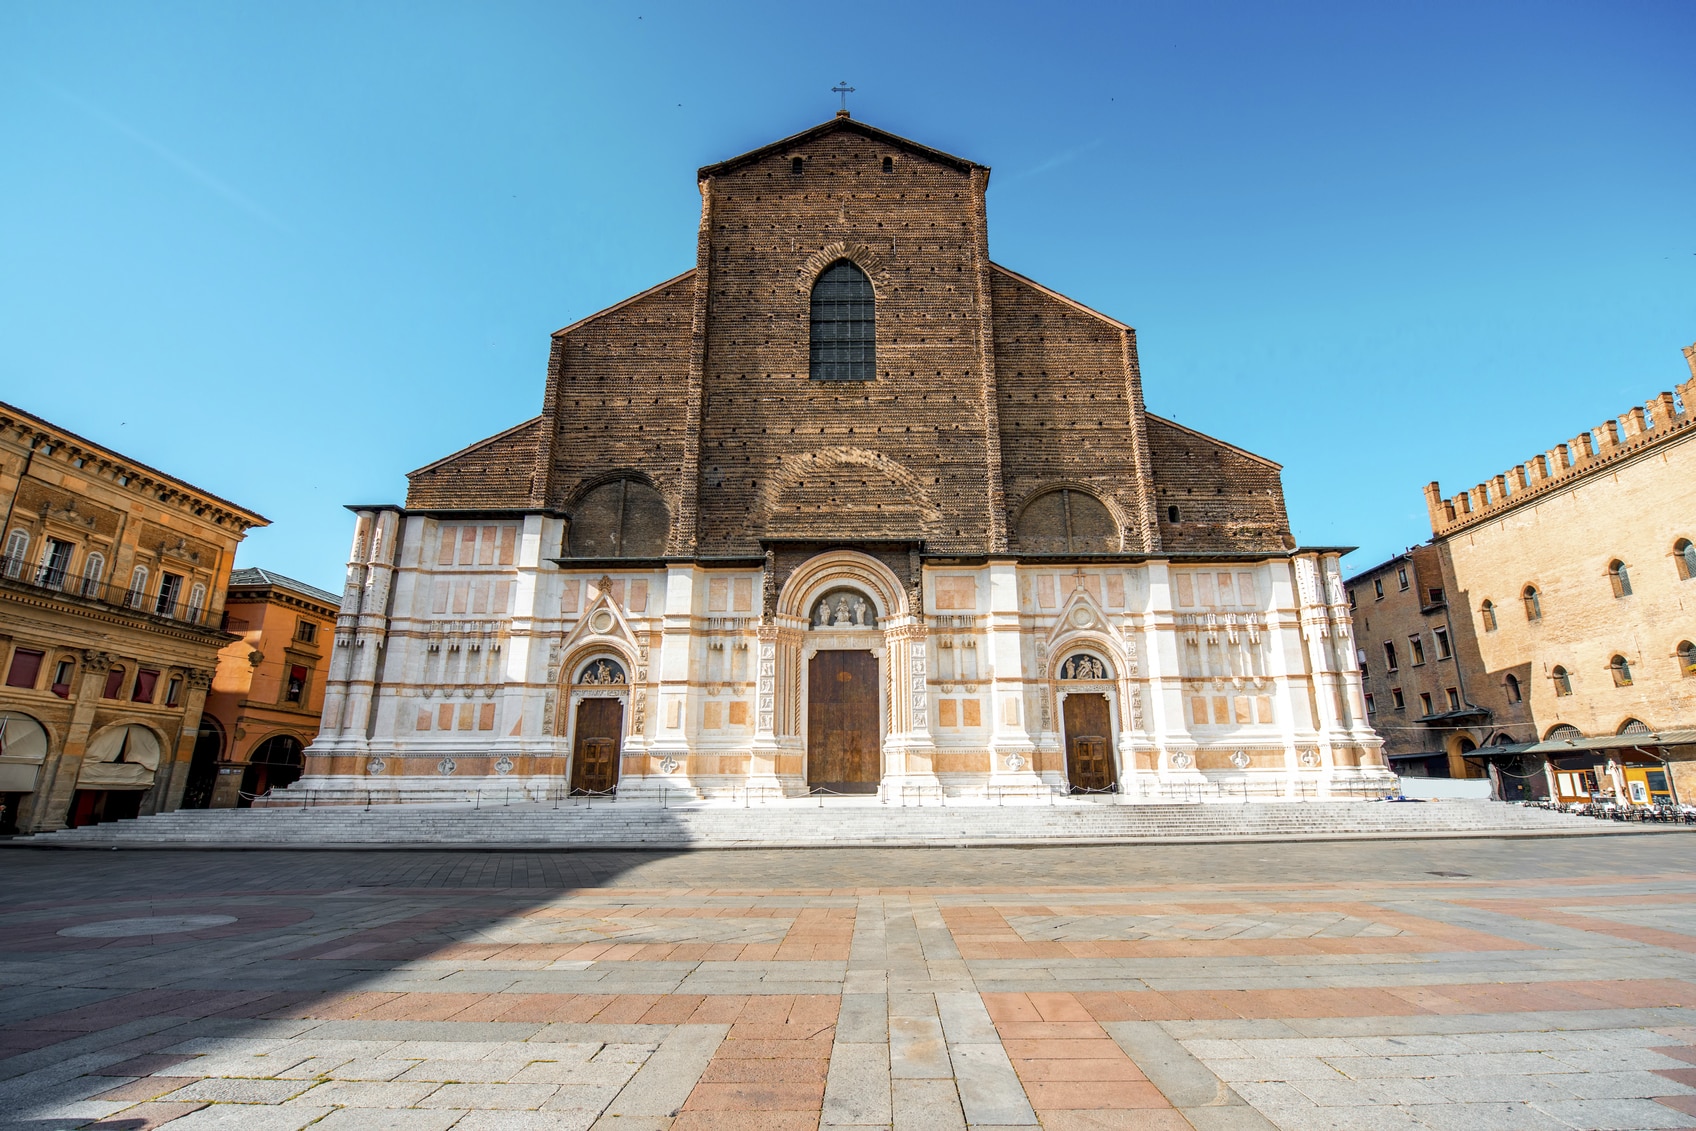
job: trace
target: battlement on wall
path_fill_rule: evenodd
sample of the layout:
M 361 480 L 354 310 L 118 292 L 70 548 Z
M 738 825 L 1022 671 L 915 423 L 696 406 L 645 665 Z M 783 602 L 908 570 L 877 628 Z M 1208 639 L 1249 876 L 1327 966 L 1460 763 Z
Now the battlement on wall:
M 1427 485 L 1425 493 L 1433 535 L 1442 536 L 1492 518 L 1532 498 L 1563 488 L 1601 467 L 1611 465 L 1680 434 L 1696 431 L 1696 343 L 1682 350 L 1692 375 L 1691 380 L 1595 427 L 1468 490 L 1445 499 L 1436 480 Z

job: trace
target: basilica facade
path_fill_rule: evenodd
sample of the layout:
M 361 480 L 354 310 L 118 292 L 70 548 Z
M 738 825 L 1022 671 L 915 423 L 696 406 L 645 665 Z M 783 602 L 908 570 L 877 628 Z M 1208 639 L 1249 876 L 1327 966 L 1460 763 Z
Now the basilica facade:
M 1391 781 L 1365 714 L 1336 548 L 1300 548 L 1290 535 L 1277 464 L 1146 411 L 1133 329 L 989 260 L 985 209 L 989 168 L 838 116 L 822 125 L 697 172 L 703 206 L 694 268 L 554 333 L 540 415 L 410 474 L 406 505 L 359 507 L 321 721 L 300 788 L 376 790 L 414 796 L 475 787 L 682 795 L 878 793 L 888 800 L 1102 791 L 1143 799 L 1316 797 L 1372 790 Z

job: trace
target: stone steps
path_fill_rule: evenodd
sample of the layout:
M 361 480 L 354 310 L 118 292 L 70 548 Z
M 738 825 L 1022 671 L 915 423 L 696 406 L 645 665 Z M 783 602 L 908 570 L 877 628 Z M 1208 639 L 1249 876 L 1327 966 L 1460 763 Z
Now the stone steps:
M 749 808 L 707 804 L 667 808 L 647 802 L 535 803 L 474 807 L 470 805 L 278 808 L 176 812 L 15 839 L 11 844 L 63 847 L 223 846 L 249 848 L 412 847 L 558 848 L 817 847 L 1161 842 L 1490 835 L 1571 835 L 1661 830 L 1660 826 L 1625 825 L 1488 801 L 1408 804 L 1345 801 L 1224 805 L 1122 804 L 1064 801 L 1049 805 L 961 805 L 901 808 L 869 801 L 799 800 Z

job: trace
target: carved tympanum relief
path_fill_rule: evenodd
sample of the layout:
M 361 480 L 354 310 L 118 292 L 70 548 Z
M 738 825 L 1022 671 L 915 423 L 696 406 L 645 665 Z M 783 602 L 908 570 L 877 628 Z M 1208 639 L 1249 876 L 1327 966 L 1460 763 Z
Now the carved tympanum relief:
M 844 587 L 831 590 L 818 599 L 813 608 L 809 620 L 811 628 L 876 627 L 877 614 L 874 606 L 865 595 L 856 590 Z
M 1059 678 L 1063 680 L 1102 680 L 1111 678 L 1111 673 L 1105 662 L 1098 658 L 1084 653 L 1076 653 L 1061 664 Z
M 622 665 L 613 659 L 602 657 L 588 662 L 580 671 L 575 682 L 579 685 L 597 686 L 612 685 L 625 685 L 627 681 Z

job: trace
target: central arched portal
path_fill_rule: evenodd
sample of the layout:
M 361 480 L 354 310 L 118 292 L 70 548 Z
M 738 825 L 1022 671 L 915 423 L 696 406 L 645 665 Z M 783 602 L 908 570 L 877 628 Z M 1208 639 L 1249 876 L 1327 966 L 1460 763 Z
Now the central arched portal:
M 1117 771 L 1114 754 L 1113 709 L 1106 689 L 1113 676 L 1112 667 L 1099 656 L 1086 652 L 1078 652 L 1066 657 L 1055 673 L 1061 682 L 1066 771 L 1070 792 L 1114 792 L 1117 786 Z
M 819 650 L 808 665 L 808 724 L 807 747 L 808 783 L 810 790 L 843 793 L 876 793 L 881 779 L 881 737 L 877 659 L 871 650 Z

